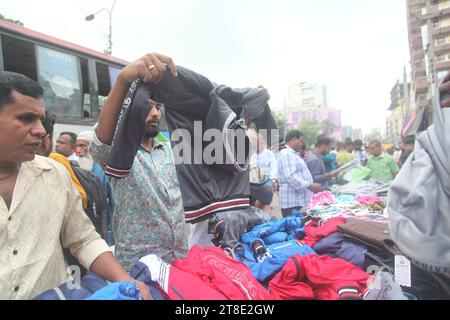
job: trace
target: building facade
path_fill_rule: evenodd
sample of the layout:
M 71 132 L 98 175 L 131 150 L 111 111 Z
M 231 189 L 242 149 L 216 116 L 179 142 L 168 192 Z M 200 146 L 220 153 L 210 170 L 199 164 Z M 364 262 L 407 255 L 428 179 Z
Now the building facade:
M 415 107 L 407 111 L 410 117 L 417 118 L 410 121 L 410 126 L 402 133 L 405 135 L 413 134 L 426 128 L 432 123 L 432 98 L 435 94 L 439 82 L 450 68 L 450 0 L 407 0 L 408 30 L 411 61 L 411 83 L 414 94 L 410 99 L 415 103 Z
M 287 129 L 295 129 L 299 127 L 304 120 L 316 121 L 320 124 L 322 128 L 326 128 L 331 132 L 330 136 L 337 140 L 342 140 L 342 134 L 341 110 L 338 110 L 330 108 L 309 108 L 303 110 L 299 112 L 291 112 L 287 114 Z M 321 133 L 325 133 L 323 129 Z
M 292 112 L 299 112 L 305 109 L 314 108 L 327 108 L 328 106 L 327 90 L 326 86 L 317 84 L 312 84 L 305 82 L 289 85 L 286 107 L 286 114 Z

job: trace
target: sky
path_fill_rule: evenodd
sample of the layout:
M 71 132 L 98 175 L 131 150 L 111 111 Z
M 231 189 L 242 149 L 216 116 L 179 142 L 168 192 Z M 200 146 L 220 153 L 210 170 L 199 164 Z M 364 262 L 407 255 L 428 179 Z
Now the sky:
M 175 0 L 116 0 L 112 21 L 113 55 L 131 62 L 149 52 L 159 52 L 172 57 L 176 63 L 202 74 L 215 82 L 233 87 L 251 87 L 262 85 L 270 90 L 272 110 L 282 109 L 288 86 L 293 83 L 306 82 L 325 84 L 328 89 L 329 107 L 342 110 L 342 123 L 357 128 L 384 128 L 390 102 L 390 92 L 397 80 L 403 81 L 403 66 L 409 67 L 409 58 L 407 27 L 406 0 Z M 106 11 L 100 12 L 92 22 L 86 22 L 84 17 L 103 8 L 111 8 L 113 0 L 39 0 L 0 0 L 0 12 L 8 18 L 21 20 L 27 27 L 99 51 L 106 50 L 109 24 L 109 16 Z

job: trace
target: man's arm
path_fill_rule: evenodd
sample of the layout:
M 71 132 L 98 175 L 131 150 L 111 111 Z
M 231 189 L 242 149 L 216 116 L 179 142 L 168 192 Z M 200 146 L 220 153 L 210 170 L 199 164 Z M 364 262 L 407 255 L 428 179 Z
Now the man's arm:
M 128 282 L 134 280 L 123 268 L 109 250 L 109 248 L 106 243 L 95 230 L 94 226 L 81 207 L 81 198 L 69 179 L 68 175 L 65 171 L 64 181 L 61 186 L 63 189 L 66 185 L 67 195 L 67 200 L 64 219 L 61 231 L 61 238 L 63 247 L 69 248 L 71 252 L 85 268 L 94 272 L 107 280 L 114 282 Z M 137 282 L 142 298 L 148 300 L 152 298 L 145 283 Z
M 146 284 L 142 282 L 137 281 L 130 276 L 123 268 L 111 252 L 106 252 L 97 257 L 91 266 L 90 270 L 103 278 L 108 280 L 112 282 L 135 282 L 140 291 L 141 297 L 144 300 L 153 300 L 153 299 Z
M 133 81 L 137 78 L 142 77 L 144 82 L 151 83 L 158 83 L 164 75 L 166 64 L 173 76 L 177 76 L 176 68 L 171 58 L 157 53 L 153 53 L 144 56 L 124 68 L 119 74 L 116 82 L 108 96 L 107 100 L 100 114 L 98 124 L 96 131 L 98 139 L 103 143 L 107 145 L 111 145 L 113 140 L 122 104 Z

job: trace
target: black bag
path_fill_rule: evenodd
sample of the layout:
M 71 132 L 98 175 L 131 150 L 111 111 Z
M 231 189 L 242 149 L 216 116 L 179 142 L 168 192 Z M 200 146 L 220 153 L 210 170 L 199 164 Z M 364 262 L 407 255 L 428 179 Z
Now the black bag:
M 89 171 L 81 168 L 77 162 L 71 162 L 71 165 L 74 172 L 80 183 L 87 195 L 87 208 L 84 210 L 94 225 L 97 231 L 103 239 L 107 240 L 108 238 L 109 215 L 108 214 L 108 200 L 107 191 L 102 185 L 99 178 Z

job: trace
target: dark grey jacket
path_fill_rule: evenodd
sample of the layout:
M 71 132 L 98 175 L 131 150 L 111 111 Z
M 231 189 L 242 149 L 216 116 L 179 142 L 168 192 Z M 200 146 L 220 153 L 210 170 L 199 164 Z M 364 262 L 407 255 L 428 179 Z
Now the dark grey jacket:
M 205 77 L 183 67 L 177 67 L 178 77 L 174 77 L 167 71 L 162 81 L 157 85 L 137 84 L 137 90 L 131 89 L 124 103 L 124 111 L 115 136 L 106 172 L 113 173 L 119 178 L 122 172 L 125 176 L 132 166 L 133 160 L 145 129 L 145 118 L 150 110 L 148 102 L 149 98 L 165 104 L 166 119 L 172 139 L 172 144 L 187 222 L 194 223 L 206 219 L 210 214 L 247 208 L 249 204 L 249 172 L 248 167 L 251 148 L 243 118 L 251 117 L 259 129 L 277 129 L 268 104 L 269 97 L 265 89 L 235 89 L 225 86 L 217 86 Z M 220 141 L 216 141 L 223 149 L 222 160 L 209 163 L 202 156 L 208 149 L 208 143 L 202 142 L 202 137 L 207 129 L 218 129 L 221 133 Z M 236 148 L 245 152 L 236 153 Z M 235 138 L 239 142 L 234 146 Z

